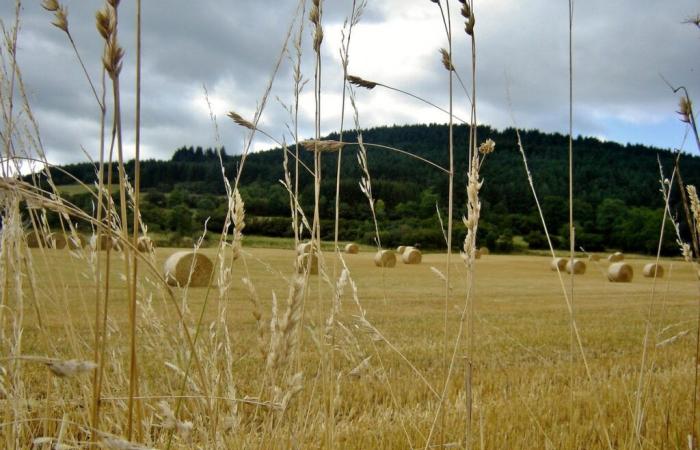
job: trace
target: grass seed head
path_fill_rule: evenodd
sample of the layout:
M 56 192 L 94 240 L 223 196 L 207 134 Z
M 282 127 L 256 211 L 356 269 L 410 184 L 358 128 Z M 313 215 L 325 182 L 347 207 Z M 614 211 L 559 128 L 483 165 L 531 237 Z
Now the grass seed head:
M 690 123 L 691 121 L 692 105 L 690 101 L 686 96 L 681 96 L 679 103 L 679 109 L 678 114 L 681 115 L 681 121 L 685 123 Z
M 54 13 L 54 21 L 51 23 L 55 26 L 68 34 L 68 29 L 67 8 L 64 6 L 58 6 Z
M 492 153 L 495 149 L 495 143 L 492 139 L 488 139 L 482 143 L 479 148 L 479 152 L 484 155 L 486 155 Z
M 254 124 L 241 116 L 241 115 L 233 111 L 231 111 L 226 115 L 230 118 L 237 124 L 241 126 L 250 130 L 254 130 L 255 128 Z
M 110 8 L 105 8 L 96 12 L 96 25 L 97 29 L 100 34 L 105 40 L 109 40 L 113 34 L 115 22 L 115 17 Z
M 446 49 L 442 48 L 438 51 L 440 51 L 442 58 L 442 63 L 446 70 L 450 71 L 454 71 L 455 70 L 454 66 L 452 62 L 450 53 L 446 50 Z
M 365 88 L 370 90 L 376 87 L 378 83 L 373 82 L 371 81 L 365 80 L 357 76 L 349 75 L 348 74 L 347 79 L 347 80 L 353 85 Z
M 59 9 L 60 5 L 57 0 L 44 0 L 41 5 L 45 10 L 53 12 L 57 11 Z

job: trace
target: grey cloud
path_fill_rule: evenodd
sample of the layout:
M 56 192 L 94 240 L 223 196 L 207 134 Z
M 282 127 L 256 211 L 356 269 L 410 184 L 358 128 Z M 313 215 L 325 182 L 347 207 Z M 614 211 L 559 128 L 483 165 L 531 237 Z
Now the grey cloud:
M 226 108 L 216 111 L 223 142 L 229 152 L 240 151 L 246 134 L 223 115 L 228 108 L 251 115 L 265 88 L 297 1 L 262 2 L 255 0 L 234 1 L 144 1 L 142 136 L 146 157 L 166 158 L 180 145 L 215 145 L 213 126 L 206 111 L 190 100 L 203 97 L 202 84 Z M 583 134 L 615 136 L 616 130 L 605 121 L 611 117 L 651 127 L 653 121 L 675 118 L 676 99 L 658 75 L 662 74 L 675 84 L 684 84 L 694 93 L 700 92 L 697 71 L 699 31 L 680 22 L 699 12 L 695 1 L 658 2 L 650 0 L 613 2 L 594 0 L 577 4 L 574 30 L 576 131 Z M 499 128 L 511 125 L 505 86 L 510 88 L 514 115 L 522 127 L 565 132 L 568 119 L 568 70 L 566 5 L 544 0 L 492 2 L 477 6 L 478 86 L 481 119 Z M 95 155 L 99 127 L 95 103 L 64 34 L 50 25 L 51 17 L 36 1 L 24 3 L 19 59 L 50 157 L 59 163 L 85 160 L 78 149 L 83 145 Z M 349 12 L 351 2 L 326 2 L 324 17 L 327 35 L 324 51 L 324 132 L 339 127 L 339 108 L 334 99 L 340 95 L 342 76 L 336 49 L 329 46 L 339 38 L 331 35 Z M 378 80 L 413 92 L 443 105 L 447 104 L 446 75 L 436 48 L 425 51 L 404 46 L 394 51 L 428 55 L 420 63 L 426 70 L 415 76 Z M 71 30 L 93 80 L 99 80 L 101 44 L 94 27 L 94 5 L 75 0 L 67 2 Z M 133 140 L 134 100 L 134 35 L 132 2 L 122 2 L 120 38 L 127 52 L 122 77 L 125 138 L 128 147 Z M 356 33 L 362 33 L 362 25 L 381 24 L 403 14 L 440 21 L 434 5 L 427 1 L 409 5 L 403 0 L 370 1 Z M 274 97 L 292 102 L 291 66 L 284 59 L 261 122 L 275 137 L 282 137 L 288 117 Z M 371 103 L 377 91 L 358 94 L 362 126 L 424 122 L 419 102 L 414 110 L 403 107 L 390 115 L 374 114 L 363 102 Z M 470 48 L 458 16 L 453 9 L 455 36 L 454 59 L 465 82 L 469 82 Z M 305 16 L 303 74 L 313 78 L 313 59 L 309 48 L 310 26 Z M 11 1 L 0 4 L 0 15 L 7 23 L 13 16 Z M 313 133 L 312 118 L 306 113 L 301 130 L 305 138 Z M 351 52 L 351 62 L 374 55 L 371 47 L 363 54 Z M 456 99 L 462 110 L 467 109 L 464 95 L 458 92 Z M 261 137 L 255 141 L 256 146 L 274 146 Z M 352 125 L 351 112 L 346 111 L 346 128 Z M 399 30 L 410 37 L 414 30 Z M 312 79 L 305 92 L 313 90 Z

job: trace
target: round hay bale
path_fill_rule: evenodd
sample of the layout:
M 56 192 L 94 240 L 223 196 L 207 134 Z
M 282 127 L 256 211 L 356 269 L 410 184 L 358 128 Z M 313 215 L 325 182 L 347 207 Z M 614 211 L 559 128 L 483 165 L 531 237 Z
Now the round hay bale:
M 652 277 L 662 278 L 664 275 L 664 267 L 660 264 L 653 263 L 649 263 L 644 266 L 643 271 L 643 277 L 649 277 L 654 278 Z
M 476 249 L 475 251 L 474 258 L 476 259 L 480 259 L 482 255 L 482 253 L 481 249 Z
M 624 254 L 623 254 L 620 252 L 616 252 L 608 256 L 608 261 L 612 263 L 619 262 L 624 260 Z
M 566 272 L 570 274 L 573 271 L 574 274 L 585 274 L 586 269 L 586 265 L 584 261 L 576 259 L 574 259 L 572 264 L 570 259 L 566 263 Z
M 402 245 L 397 247 L 396 252 L 397 253 L 401 255 L 403 254 L 406 248 L 407 247 Z
M 407 247 L 402 255 L 402 260 L 404 264 L 420 264 L 422 259 L 422 255 L 421 251 L 416 248 L 412 247 Z
M 490 253 L 489 249 L 486 247 L 480 247 L 479 249 L 482 255 L 489 255 Z
M 166 281 L 169 285 L 184 287 L 189 285 L 191 287 L 198 287 L 207 286 L 211 277 L 213 270 L 213 263 L 208 257 L 201 253 L 196 253 L 192 251 L 178 251 L 169 256 L 164 265 L 164 273 Z
M 596 254 L 590 254 L 588 257 L 589 261 L 594 262 L 596 262 L 600 260 L 600 256 Z
M 348 243 L 345 247 L 345 253 L 351 254 L 355 254 L 359 253 L 359 247 L 357 244 L 353 243 Z
M 67 241 L 67 245 L 70 250 L 77 250 L 81 249 L 85 246 L 86 242 L 85 238 L 82 235 L 78 234 L 76 235 L 72 235 L 68 236 Z
M 612 264 L 608 267 L 608 271 L 607 275 L 610 282 L 631 282 L 633 278 L 633 271 L 632 267 L 628 264 L 624 262 L 617 262 Z
M 47 237 L 47 247 L 54 249 L 64 249 L 67 243 L 64 233 L 50 233 Z
M 551 260 L 550 267 L 552 271 L 564 271 L 566 267 L 567 263 L 567 259 L 565 258 L 555 258 Z
M 297 256 L 297 272 L 301 274 L 306 272 L 308 270 L 309 274 L 314 275 L 318 274 L 318 258 L 316 254 L 310 253 L 306 253 Z
M 374 262 L 377 267 L 394 267 L 396 264 L 396 257 L 394 253 L 388 250 L 382 250 L 377 252 L 374 258 Z
M 300 255 L 311 253 L 312 247 L 313 249 L 313 245 L 311 242 L 299 243 L 296 249 L 297 254 Z
M 92 235 L 90 239 L 90 246 L 94 249 L 100 251 L 106 251 L 108 248 L 120 251 L 121 247 L 118 242 L 116 238 L 102 234 L 100 235 L 99 244 L 97 239 L 97 235 Z
M 152 253 L 154 249 L 154 244 L 152 240 L 148 237 L 146 236 L 140 236 L 137 240 L 137 247 L 138 251 L 143 253 L 145 252 Z
M 26 236 L 27 244 L 29 248 L 38 248 L 46 246 L 46 240 L 43 235 L 39 234 L 37 231 L 33 230 L 28 232 Z

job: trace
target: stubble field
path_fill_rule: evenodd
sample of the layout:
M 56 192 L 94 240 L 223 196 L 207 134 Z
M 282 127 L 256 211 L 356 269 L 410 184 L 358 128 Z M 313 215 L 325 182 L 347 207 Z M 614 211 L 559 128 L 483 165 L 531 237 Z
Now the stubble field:
M 442 416 L 438 415 L 439 395 L 460 326 L 460 317 L 467 291 L 465 266 L 457 255 L 453 259 L 446 356 L 444 281 L 436 271 L 445 272 L 445 255 L 425 254 L 421 265 L 375 268 L 371 252 L 343 256 L 350 278 L 356 283 L 359 306 L 347 284 L 329 333 L 332 290 L 344 266 L 331 252 L 325 253 L 325 275 L 311 275 L 306 286 L 298 359 L 289 364 L 303 372 L 303 382 L 283 416 L 267 421 L 262 413 L 270 371 L 261 352 L 268 348 L 274 296 L 283 311 L 294 269 L 292 250 L 244 248 L 243 257 L 232 263 L 232 281 L 224 296 L 217 286 L 173 291 L 192 334 L 203 310 L 202 331 L 197 344 L 206 376 L 200 380 L 193 366 L 191 380 L 183 390 L 179 382 L 187 366 L 176 309 L 146 269 L 141 271 L 143 293 L 137 316 L 141 409 L 148 442 L 160 448 L 163 442 L 158 402 L 186 396 L 179 418 L 193 423 L 192 432 L 175 439 L 176 448 L 220 446 L 322 448 L 332 425 L 335 445 L 344 448 L 423 448 L 435 420 L 433 444 L 459 445 L 465 426 L 464 338 L 458 346 Z M 641 398 L 645 420 L 641 435 L 646 448 L 682 448 L 691 429 L 698 286 L 693 267 L 680 260 L 665 260 L 666 276 L 657 280 L 642 277 L 642 267 L 650 259 L 627 257 L 636 274 L 631 283 L 609 283 L 605 275 L 607 261 L 589 262 L 586 274 L 575 276 L 575 314 L 589 371 L 574 340 L 572 363 L 570 319 L 557 273 L 549 270 L 549 257 L 488 255 L 477 261 L 474 287 L 474 445 L 478 448 L 606 448 L 630 448 L 637 445 L 634 429 L 636 402 Z M 37 306 L 25 304 L 24 354 L 90 358 L 93 336 L 95 284 L 84 261 L 67 251 L 33 249 L 30 257 L 40 285 L 30 287 Z M 119 280 L 123 264 L 117 253 L 110 262 L 116 267 L 110 298 L 103 419 L 119 435 L 126 393 L 128 303 L 124 282 Z M 35 417 L 63 417 L 63 421 L 86 424 L 85 408 L 89 405 L 89 384 L 76 379 L 47 378 L 44 366 L 23 361 L 23 375 Z M 61 425 L 58 421 L 37 421 L 35 435 L 53 435 Z M 642 380 L 643 396 L 637 397 L 646 327 L 650 331 Z M 256 307 L 242 278 L 252 281 L 259 300 L 260 323 L 253 317 Z M 173 249 L 156 249 L 152 262 L 159 270 Z M 217 249 L 201 249 L 215 261 Z M 564 286 L 569 289 L 570 277 L 563 273 Z M 369 327 L 359 318 L 364 308 Z M 335 380 L 324 380 L 327 373 L 334 373 Z M 328 407 L 335 419 L 328 425 Z

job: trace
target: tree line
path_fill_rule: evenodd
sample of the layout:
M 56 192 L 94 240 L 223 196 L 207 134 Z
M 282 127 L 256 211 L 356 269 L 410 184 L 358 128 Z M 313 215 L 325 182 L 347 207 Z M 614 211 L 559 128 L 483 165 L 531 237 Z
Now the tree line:
M 677 156 L 675 152 L 639 145 L 624 145 L 578 136 L 574 141 L 574 212 L 577 243 L 592 252 L 610 249 L 648 253 L 656 252 L 664 208 L 659 163 L 669 179 Z M 182 147 L 175 151 L 171 160 L 147 160 L 141 162 L 142 215 L 151 230 L 190 235 L 201 229 L 205 219 L 209 230 L 219 231 L 223 225 L 226 209 L 220 159 L 228 178 L 235 177 L 240 163 L 240 156 L 228 155 L 225 149 Z M 367 146 L 368 161 L 382 241 L 386 246 L 419 243 L 426 248 L 445 248 L 439 215 L 446 220 L 448 183 L 445 173 L 430 165 L 388 149 Z M 530 248 L 543 248 L 547 245 L 533 196 L 529 188 L 514 129 L 498 130 L 481 125 L 476 132 L 480 141 L 490 138 L 496 142 L 496 151 L 487 158 L 481 173 L 484 183 L 480 193 L 482 202 L 479 243 L 495 251 L 508 252 L 527 244 Z M 568 244 L 568 136 L 525 129 L 521 136 L 545 218 L 555 246 L 565 248 Z M 247 233 L 276 236 L 292 236 L 288 194 L 279 181 L 284 179 L 282 150 L 278 148 L 248 155 L 239 187 L 246 206 Z M 357 139 L 355 132 L 345 132 L 342 159 L 340 209 L 340 239 L 373 244 L 374 230 L 367 200 L 358 186 L 362 173 L 356 161 Z M 410 152 L 443 167 L 448 165 L 448 128 L 443 124 L 374 127 L 362 132 L 364 142 L 380 144 Z M 332 240 L 335 200 L 335 170 L 338 154 L 323 154 L 320 206 L 323 238 Z M 467 146 L 458 144 L 455 153 L 455 219 L 465 209 L 467 174 Z M 682 154 L 678 159 L 685 183 L 696 184 L 700 179 L 700 158 Z M 88 185 L 95 181 L 98 168 L 93 163 L 66 165 L 64 170 Z M 300 204 L 311 212 L 314 192 L 312 177 L 304 171 L 300 174 Z M 681 233 L 687 236 L 687 227 L 677 187 L 674 183 L 670 204 L 671 216 L 680 223 Z M 88 210 L 93 207 L 89 194 L 73 194 L 66 199 Z M 666 254 L 677 254 L 677 244 L 668 226 L 662 249 Z M 455 126 L 455 143 L 467 143 L 468 126 Z M 75 183 L 69 175 L 53 170 L 52 177 L 57 185 Z M 460 220 L 456 220 L 454 241 L 457 248 L 465 233 Z M 313 167 L 312 154 L 302 147 L 299 159 Z M 126 172 L 133 173 L 133 162 L 128 162 Z M 338 140 L 338 134 L 330 134 L 327 139 Z

